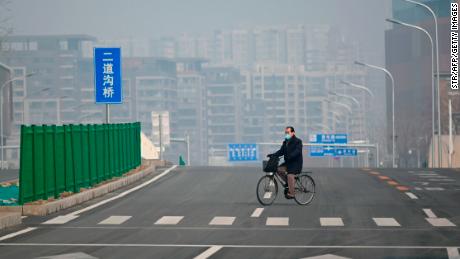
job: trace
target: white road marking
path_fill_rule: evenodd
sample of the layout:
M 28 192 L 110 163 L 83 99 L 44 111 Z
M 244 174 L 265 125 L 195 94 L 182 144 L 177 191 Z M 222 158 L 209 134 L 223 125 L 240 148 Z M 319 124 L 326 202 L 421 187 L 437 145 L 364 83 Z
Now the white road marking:
M 27 218 L 27 216 L 21 216 L 21 219 L 23 219 Z
M 275 185 L 273 180 L 271 180 L 269 184 L 269 186 L 274 186 Z
M 431 209 L 425 209 L 427 208 L 423 209 L 424 213 L 428 216 L 426 217 L 433 218 L 437 218 L 437 217 Z
M 339 256 L 332 254 L 325 254 L 323 255 L 314 256 L 301 258 L 299 259 L 350 259 L 352 258 Z
M 442 178 L 437 178 L 431 179 L 431 178 L 427 180 L 431 181 L 444 182 L 452 182 L 456 181 L 454 179 Z
M 202 253 L 195 257 L 193 258 L 196 259 L 206 259 L 208 258 L 217 252 L 221 249 L 222 249 L 222 246 L 212 246 L 206 250 Z
M 433 177 L 438 177 L 439 175 L 435 173 L 427 173 L 425 174 L 416 174 L 420 177 L 432 177 L 435 176 Z
M 99 224 L 117 225 L 124 223 L 126 221 L 132 217 L 130 216 L 111 216 L 106 219 L 98 223 Z
M 451 259 L 460 259 L 460 255 L 458 249 L 459 248 L 453 247 L 448 247 L 447 250 L 448 258 Z
M 271 192 L 267 192 L 265 193 L 263 198 L 265 199 L 269 199 L 270 198 L 272 193 Z
M 179 223 L 184 217 L 182 216 L 163 216 L 154 223 L 156 225 L 175 225 Z
M 289 218 L 287 217 L 267 217 L 266 224 L 268 226 L 288 226 L 289 224 Z
M 338 217 L 322 217 L 321 219 L 320 217 L 320 222 L 321 226 L 344 226 L 344 224 L 342 218 Z
M 262 213 L 264 209 L 265 208 L 256 208 L 252 214 L 251 213 L 251 217 L 260 217 L 260 216 Z
M 8 234 L 4 236 L 0 237 L 0 241 L 3 241 L 10 238 L 26 233 L 32 231 L 36 229 L 35 227 L 29 227 L 27 228 L 26 228 L 22 230 Z
M 422 190 L 422 188 L 418 187 L 414 187 L 415 190 Z
M 432 226 L 439 227 L 455 227 L 456 225 L 447 219 L 445 218 L 426 218 L 426 219 Z
M 235 217 L 229 217 L 215 216 L 209 223 L 209 225 L 232 225 L 235 220 Z
M 393 218 L 373 218 L 373 219 L 377 226 L 383 226 L 385 227 L 398 226 L 399 228 L 400 224 Z
M 74 215 L 65 215 L 63 216 L 58 216 L 42 223 L 43 224 L 64 224 L 75 219 L 79 217 L 80 216 Z
M 247 245 L 227 244 L 222 245 L 200 244 L 162 244 L 132 243 L 118 243 L 114 244 L 102 243 L 0 243 L 0 246 L 39 246 L 62 247 L 184 247 L 207 248 L 214 246 L 220 246 L 223 248 L 265 248 L 306 249 L 313 248 L 352 249 L 431 249 L 446 249 L 451 248 L 446 246 L 400 246 L 356 245 L 352 246 L 342 245 Z
M 404 193 L 412 199 L 418 199 L 418 197 L 412 193 L 410 192 L 406 192 Z
M 431 191 L 441 191 L 446 190 L 444 188 L 440 187 L 425 187 L 426 190 Z
M 103 205 L 114 200 L 121 198 L 148 185 L 156 181 L 165 175 L 169 173 L 178 166 L 174 165 L 158 175 L 151 179 L 143 183 L 123 192 L 115 196 L 97 203 L 92 205 L 76 211 L 68 214 L 66 215 L 77 215 L 82 213 L 93 209 Z

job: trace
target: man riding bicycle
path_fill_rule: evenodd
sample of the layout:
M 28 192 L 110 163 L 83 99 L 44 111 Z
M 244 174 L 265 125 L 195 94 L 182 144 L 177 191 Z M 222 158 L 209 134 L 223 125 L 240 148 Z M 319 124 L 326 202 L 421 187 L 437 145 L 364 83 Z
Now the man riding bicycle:
M 294 198 L 295 192 L 295 176 L 301 172 L 303 165 L 303 158 L 302 151 L 303 147 L 301 139 L 296 137 L 294 128 L 291 126 L 285 127 L 285 139 L 282 144 L 281 148 L 276 152 L 272 154 L 267 155 L 268 157 L 273 156 L 279 157 L 284 155 L 284 160 L 285 162 L 278 167 L 278 174 L 284 181 L 288 183 L 288 192 L 285 196 L 290 199 Z

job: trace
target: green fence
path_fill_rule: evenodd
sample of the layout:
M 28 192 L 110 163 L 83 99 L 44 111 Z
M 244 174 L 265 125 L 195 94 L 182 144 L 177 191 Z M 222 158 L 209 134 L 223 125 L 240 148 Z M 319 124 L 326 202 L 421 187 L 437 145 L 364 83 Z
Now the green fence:
M 35 125 L 21 127 L 20 166 L 20 179 L 19 204 L 52 197 L 57 198 L 63 192 L 79 192 L 81 188 L 89 187 L 113 177 L 119 176 L 140 165 L 141 161 L 140 134 L 140 122 L 122 124 L 76 125 L 51 126 L 45 125 L 41 126 Z

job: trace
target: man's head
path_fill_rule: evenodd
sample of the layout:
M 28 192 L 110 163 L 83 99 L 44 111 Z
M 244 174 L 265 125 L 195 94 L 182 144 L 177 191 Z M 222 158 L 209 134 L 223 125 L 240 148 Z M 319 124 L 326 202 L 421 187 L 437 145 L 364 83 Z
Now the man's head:
M 295 135 L 295 131 L 293 127 L 291 126 L 287 126 L 285 129 L 285 136 L 286 140 L 288 140 Z

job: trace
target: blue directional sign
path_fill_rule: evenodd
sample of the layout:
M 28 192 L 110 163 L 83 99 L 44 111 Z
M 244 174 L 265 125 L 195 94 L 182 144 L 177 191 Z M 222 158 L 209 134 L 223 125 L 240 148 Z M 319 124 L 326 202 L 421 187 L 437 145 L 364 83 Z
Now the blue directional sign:
M 357 156 L 357 149 L 353 148 L 336 148 L 335 152 L 335 156 Z
M 94 61 L 95 95 L 95 99 L 96 103 L 113 104 L 122 103 L 122 99 L 121 58 L 121 48 L 94 48 Z
M 323 157 L 324 155 L 324 150 L 323 146 L 313 146 L 309 147 L 309 152 L 310 150 L 309 155 L 312 157 Z
M 343 134 L 341 133 L 339 134 L 314 134 L 310 135 L 309 141 L 310 143 L 327 144 L 347 144 L 347 134 Z
M 336 149 L 334 146 L 311 146 L 309 149 L 310 153 L 308 154 L 313 157 L 334 156 L 335 156 L 336 152 L 335 153 Z
M 257 144 L 229 144 L 228 147 L 228 158 L 230 162 L 249 161 L 257 161 L 258 159 L 258 149 Z

